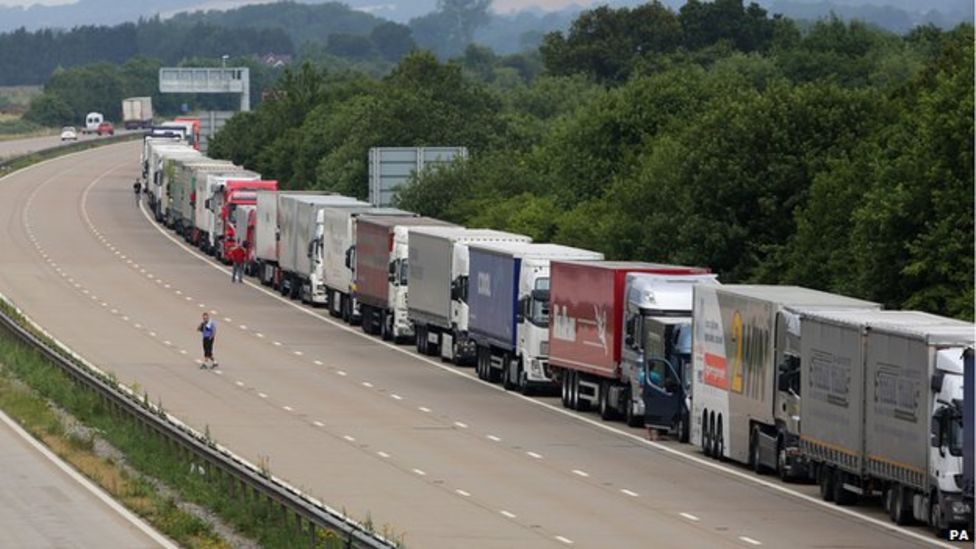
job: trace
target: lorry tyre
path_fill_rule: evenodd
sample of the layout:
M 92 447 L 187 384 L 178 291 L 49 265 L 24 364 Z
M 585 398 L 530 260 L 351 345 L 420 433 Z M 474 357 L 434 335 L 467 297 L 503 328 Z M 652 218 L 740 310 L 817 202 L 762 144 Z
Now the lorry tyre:
M 631 389 L 627 388 L 624 393 L 625 421 L 628 426 L 633 427 L 644 427 L 644 417 L 638 415 L 634 409 L 634 405 L 632 397 Z M 609 396 L 609 386 L 608 388 L 608 398 Z
M 609 402 L 609 383 L 605 380 L 600 382 L 598 403 L 601 419 L 606 420 L 612 420 L 615 412 Z
M 776 467 L 780 480 L 784 482 L 789 482 L 793 479 L 789 474 L 786 465 L 787 461 L 786 456 L 785 444 L 782 437 L 778 438 L 777 451 L 777 456 Z
M 513 367 L 511 359 L 506 352 L 503 356 L 503 363 L 504 367 L 502 373 L 502 385 L 505 390 L 513 390 L 517 387 L 515 376 L 512 371 Z
M 690 438 L 690 427 L 688 415 L 683 411 L 679 413 L 676 427 L 675 425 L 675 437 L 682 443 L 688 443 Z
M 933 491 L 929 498 L 929 507 L 928 522 L 935 535 L 940 538 L 945 539 L 947 534 L 948 526 L 941 511 L 942 508 L 940 504 L 939 496 L 937 491 Z
M 725 461 L 725 434 L 722 430 L 722 416 L 718 416 L 718 423 L 715 430 L 715 459 L 721 461 Z
M 578 372 L 570 370 L 569 373 L 569 408 L 573 410 L 577 410 L 578 400 L 578 387 L 577 380 Z
M 569 408 L 569 400 L 568 377 L 567 372 L 563 371 L 560 376 L 561 386 L 561 398 L 562 404 L 564 408 Z
M 761 475 L 765 473 L 765 469 L 762 464 L 760 459 L 759 436 L 760 435 L 758 427 L 753 427 L 750 438 L 750 463 L 755 473 Z
M 380 333 L 382 340 L 388 341 L 393 340 L 391 323 L 395 314 L 389 314 L 383 311 L 380 315 Z
M 896 486 L 892 488 L 894 499 L 892 503 L 891 515 L 894 522 L 900 526 L 909 525 L 912 521 L 911 494 L 901 486 Z
M 361 307 L 362 315 L 361 329 L 364 333 L 369 334 L 369 327 L 371 315 L 371 307 L 364 305 Z
M 704 409 L 701 419 L 701 439 L 702 453 L 707 457 L 711 457 L 711 444 L 710 440 L 711 436 L 710 430 L 709 412 Z
M 834 502 L 840 506 L 846 506 L 854 504 L 856 501 L 856 495 L 851 492 L 844 487 L 844 472 L 838 468 L 833 470 L 833 478 Z
M 531 396 L 533 393 L 533 388 L 529 382 L 526 371 L 524 369 L 521 358 L 518 363 L 518 391 L 524 396 Z
M 832 468 L 822 464 L 818 469 L 818 480 L 819 490 L 821 497 L 824 501 L 833 501 L 834 495 L 833 481 L 834 479 Z
M 417 352 L 423 355 L 426 354 L 425 347 L 426 335 L 422 326 L 417 325 L 415 331 L 415 344 Z

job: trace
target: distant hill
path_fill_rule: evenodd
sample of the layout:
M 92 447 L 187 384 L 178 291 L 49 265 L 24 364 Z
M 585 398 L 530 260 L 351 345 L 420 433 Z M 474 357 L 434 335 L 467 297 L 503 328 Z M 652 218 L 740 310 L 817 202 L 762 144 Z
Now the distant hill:
M 81 25 L 111 25 L 135 21 L 142 17 L 150 17 L 158 14 L 167 17 L 183 11 L 212 10 L 227 10 L 251 4 L 270 4 L 268 0 L 79 0 L 73 3 L 57 5 L 32 5 L 26 8 L 19 7 L 0 6 L 0 32 L 9 31 L 23 27 L 29 30 L 44 28 L 71 28 Z M 345 0 L 344 4 L 355 10 L 391 20 L 403 22 L 436 9 L 436 0 Z M 329 0 L 295 0 L 302 3 L 311 4 L 325 3 Z M 258 23 L 251 21 L 250 27 Z

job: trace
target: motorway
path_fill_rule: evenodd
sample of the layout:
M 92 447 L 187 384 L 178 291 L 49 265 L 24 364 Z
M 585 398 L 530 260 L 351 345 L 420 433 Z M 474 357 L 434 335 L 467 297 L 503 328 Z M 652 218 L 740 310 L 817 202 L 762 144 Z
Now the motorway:
M 59 133 L 54 135 L 21 139 L 0 140 L 0 160 L 31 153 L 39 150 L 56 147 L 66 144 L 71 144 L 75 142 L 61 142 Z M 103 138 L 96 135 L 79 135 L 78 141 L 94 140 Z M 125 130 L 119 130 L 116 134 L 122 134 L 127 133 Z
M 130 385 L 135 383 L 170 412 L 253 462 L 267 461 L 273 474 L 361 520 L 369 516 L 379 530 L 388 525 L 411 547 L 440 548 L 579 547 L 905 547 L 941 545 L 927 530 L 894 528 L 877 508 L 841 509 L 816 500 L 814 487 L 788 485 L 705 459 L 688 445 L 644 442 L 639 431 L 559 408 L 557 399 L 528 399 L 476 380 L 469 369 L 460 370 L 366 336 L 315 311 L 286 301 L 253 283 L 231 285 L 229 274 L 157 228 L 134 202 L 130 185 L 138 170 L 139 144 L 126 142 L 46 162 L 0 179 L 0 220 L 5 237 L 0 242 L 0 290 L 65 344 Z M 222 367 L 214 371 L 198 370 L 199 342 L 195 329 L 202 311 L 212 311 L 219 324 L 215 353 Z
M 3 532 L 2 545 L 6 547 L 67 547 L 90 548 L 115 547 L 140 548 L 176 546 L 152 530 L 139 519 L 126 511 L 33 439 L 4 414 L 0 413 L 0 468 L 3 472 L 3 488 L 0 492 L 0 528 Z

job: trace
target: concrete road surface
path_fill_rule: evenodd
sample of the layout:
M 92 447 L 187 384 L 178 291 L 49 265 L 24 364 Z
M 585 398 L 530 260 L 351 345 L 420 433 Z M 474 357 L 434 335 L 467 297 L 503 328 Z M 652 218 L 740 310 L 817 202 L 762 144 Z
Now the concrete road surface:
M 60 131 L 55 135 L 22 139 L 4 140 L 0 140 L 0 160 L 34 152 L 45 149 L 73 143 L 72 141 L 62 142 L 60 139 Z M 96 135 L 84 135 L 78 134 L 78 141 L 93 140 L 103 138 Z M 123 134 L 128 133 L 126 130 L 117 130 L 116 134 Z
M 0 505 L 0 529 L 3 533 L 0 545 L 7 547 L 65 547 L 86 548 L 123 547 L 127 548 L 176 547 L 137 518 L 120 507 L 98 489 L 19 428 L 9 417 L 0 413 Z
M 155 226 L 134 203 L 130 185 L 138 170 L 138 143 L 110 146 L 48 162 L 0 180 L 0 218 L 5 239 L 0 240 L 0 289 L 66 344 L 128 383 L 137 383 L 170 411 L 253 462 L 266 457 L 274 474 L 361 519 L 369 515 L 379 529 L 388 524 L 411 547 L 437 548 L 586 547 L 906 547 L 939 544 L 927 531 L 895 528 L 874 509 L 841 509 L 812 498 L 813 487 L 786 485 L 704 459 L 687 445 L 647 443 L 635 431 L 563 410 L 550 399 L 527 399 L 476 380 L 469 371 L 417 356 L 407 348 L 388 345 L 325 317 L 321 311 L 300 307 L 253 284 L 231 284 L 228 272 L 196 255 Z M 215 353 L 222 367 L 216 371 L 199 371 L 200 343 L 195 329 L 202 311 L 212 311 L 219 325 Z

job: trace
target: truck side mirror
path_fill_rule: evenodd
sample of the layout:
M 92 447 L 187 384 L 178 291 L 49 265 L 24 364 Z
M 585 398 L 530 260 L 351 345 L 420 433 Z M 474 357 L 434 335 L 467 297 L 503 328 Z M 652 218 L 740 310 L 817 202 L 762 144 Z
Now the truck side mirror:
M 941 392 L 944 379 L 944 372 L 938 371 L 932 375 L 930 383 L 930 387 L 933 393 L 937 393 Z
M 211 203 L 211 199 L 206 199 L 204 203 L 204 208 L 208 210 L 212 210 Z
M 396 272 L 396 262 L 392 262 L 389 264 L 388 271 L 388 281 L 392 283 L 396 280 L 395 276 Z
M 516 313 L 516 323 L 521 323 L 525 321 L 527 304 L 528 304 L 528 297 L 523 297 L 518 301 Z
M 313 254 L 313 251 L 314 241 L 310 241 L 308 245 L 307 250 L 307 257 L 311 258 Z
M 345 261 L 344 263 L 346 268 L 351 269 L 351 256 L 352 248 L 350 248 L 346 250 L 345 255 Z
M 634 339 L 632 334 L 627 334 L 625 338 L 625 344 L 629 347 L 634 347 Z

